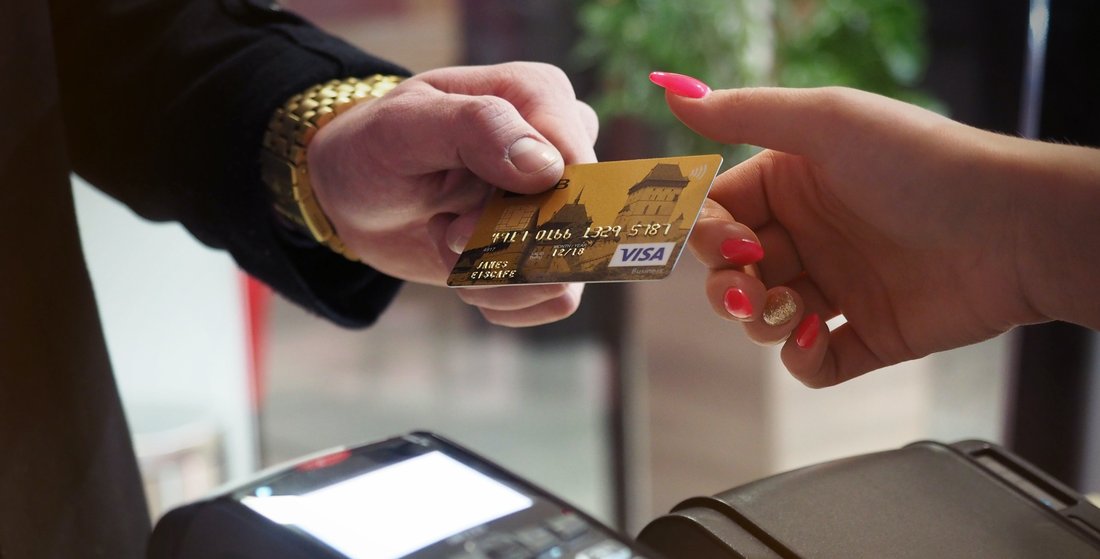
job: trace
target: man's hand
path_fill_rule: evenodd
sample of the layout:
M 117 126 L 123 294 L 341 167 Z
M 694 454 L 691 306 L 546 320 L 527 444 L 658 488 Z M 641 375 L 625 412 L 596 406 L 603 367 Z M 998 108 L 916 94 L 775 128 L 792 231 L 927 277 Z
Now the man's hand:
M 471 232 L 486 198 L 494 187 L 528 195 L 544 191 L 559 181 L 565 164 L 593 162 L 598 125 L 593 109 L 577 99 L 567 76 L 555 66 L 535 63 L 511 63 L 492 66 L 443 68 L 411 77 L 382 98 L 351 108 L 320 131 L 309 145 L 308 163 L 316 196 L 344 243 L 367 264 L 386 274 L 416 282 L 442 286 Z M 528 326 L 551 322 L 571 315 L 579 304 L 583 284 L 547 285 L 457 289 L 459 298 L 479 308 L 488 321 L 508 326 Z

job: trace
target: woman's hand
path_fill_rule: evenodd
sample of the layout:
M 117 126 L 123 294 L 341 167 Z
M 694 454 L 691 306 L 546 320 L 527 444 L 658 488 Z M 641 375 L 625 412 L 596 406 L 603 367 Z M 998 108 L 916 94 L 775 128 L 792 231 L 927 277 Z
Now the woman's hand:
M 1059 318 L 1047 282 L 1051 239 L 1044 240 L 1036 231 L 1049 231 L 1058 218 L 1052 204 L 1035 189 L 1045 181 L 1066 178 L 1051 168 L 1061 164 L 1083 168 L 1078 183 L 1094 202 L 1100 189 L 1099 151 L 1023 141 L 970 128 L 929 111 L 869 93 L 840 88 L 794 90 L 770 88 L 711 91 L 689 84 L 668 83 L 667 101 L 675 114 L 698 134 L 723 142 L 752 144 L 769 148 L 718 177 L 690 240 L 690 249 L 710 270 L 705 291 L 717 314 L 742 322 L 750 338 L 763 344 L 786 341 L 781 354 L 785 367 L 805 384 L 816 387 L 833 385 L 881 367 L 993 337 L 1017 325 Z M 1092 208 L 1074 224 L 1076 234 L 1099 234 L 1096 210 Z M 1090 314 L 1076 316 L 1084 324 L 1100 322 L 1100 309 L 1092 302 Z M 1077 275 L 1079 284 L 1095 283 L 1096 263 Z M 825 322 L 840 314 L 847 322 L 830 332 Z

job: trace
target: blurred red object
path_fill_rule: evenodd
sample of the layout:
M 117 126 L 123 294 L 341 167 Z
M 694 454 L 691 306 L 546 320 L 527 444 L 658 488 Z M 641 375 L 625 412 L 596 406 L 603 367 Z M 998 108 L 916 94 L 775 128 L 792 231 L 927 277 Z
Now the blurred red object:
M 246 325 L 248 369 L 251 398 L 251 404 L 254 410 L 258 410 L 263 398 L 266 357 L 268 349 L 269 313 L 272 292 L 268 286 L 246 274 L 241 273 L 244 292 L 245 313 Z

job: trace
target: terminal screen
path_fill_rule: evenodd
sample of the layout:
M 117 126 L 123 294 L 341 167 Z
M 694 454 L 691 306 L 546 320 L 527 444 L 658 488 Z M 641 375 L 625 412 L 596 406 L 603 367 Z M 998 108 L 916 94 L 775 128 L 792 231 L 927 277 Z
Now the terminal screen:
M 534 504 L 530 498 L 439 451 L 432 451 L 299 495 L 264 495 L 262 491 L 240 499 L 243 504 L 274 522 L 297 527 L 351 559 L 395 559 L 407 555 L 450 536 L 530 507 Z

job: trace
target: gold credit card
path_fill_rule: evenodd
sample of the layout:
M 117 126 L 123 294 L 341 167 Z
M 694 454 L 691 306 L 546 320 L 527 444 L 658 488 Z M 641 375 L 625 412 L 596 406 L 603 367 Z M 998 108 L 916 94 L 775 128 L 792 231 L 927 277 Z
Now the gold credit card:
M 573 282 L 599 282 L 656 280 L 668 276 L 677 261 L 723 159 L 718 154 L 568 165 L 562 178 L 553 189 L 534 195 L 522 195 L 498 190 L 492 195 L 446 284 L 450 286 L 476 286 Z

